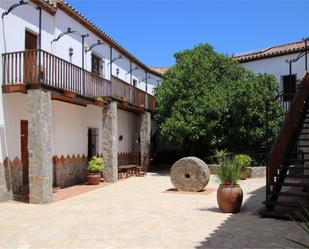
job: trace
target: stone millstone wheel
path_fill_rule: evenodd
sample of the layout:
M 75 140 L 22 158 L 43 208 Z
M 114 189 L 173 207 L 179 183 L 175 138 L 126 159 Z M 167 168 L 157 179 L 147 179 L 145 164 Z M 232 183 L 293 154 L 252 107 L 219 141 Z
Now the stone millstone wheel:
M 209 181 L 210 177 L 210 172 L 208 167 L 206 163 L 200 159 L 195 157 L 186 157 L 181 159 L 174 163 L 171 169 L 170 175 L 171 181 L 175 188 L 179 191 L 184 191 L 197 192 L 203 190 L 207 185 Z

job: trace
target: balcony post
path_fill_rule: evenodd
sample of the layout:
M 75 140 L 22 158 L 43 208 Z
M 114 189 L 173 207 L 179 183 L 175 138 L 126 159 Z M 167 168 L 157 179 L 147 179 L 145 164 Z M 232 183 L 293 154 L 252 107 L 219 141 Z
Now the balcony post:
M 110 96 L 113 96 L 113 88 L 112 75 L 112 71 L 113 55 L 113 48 L 114 47 L 110 46 L 110 81 L 111 83 Z
M 148 88 L 148 73 L 149 72 L 145 71 L 145 93 L 146 91 L 145 96 L 145 107 L 148 108 L 148 96 L 147 92 Z
M 38 62 L 39 66 L 38 73 L 38 84 L 41 84 L 42 82 L 42 75 L 43 77 L 41 70 L 42 70 L 41 67 L 42 66 L 41 59 L 41 54 L 42 38 L 42 9 L 39 5 L 37 8 L 39 12 L 39 49 Z

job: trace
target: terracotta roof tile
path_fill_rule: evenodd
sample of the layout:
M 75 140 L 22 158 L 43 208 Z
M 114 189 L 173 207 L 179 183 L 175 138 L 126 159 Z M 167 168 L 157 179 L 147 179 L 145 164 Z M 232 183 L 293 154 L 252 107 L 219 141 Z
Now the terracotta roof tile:
M 151 67 L 151 69 L 160 73 L 160 74 L 164 74 L 170 67 Z
M 117 49 L 119 50 L 119 52 L 125 54 L 123 55 L 129 58 L 135 63 L 142 68 L 147 70 L 151 73 L 159 77 L 162 77 L 161 73 L 153 69 L 145 64 L 131 53 L 131 52 L 126 49 L 109 35 L 103 30 L 95 24 L 71 5 L 67 2 L 63 0 L 32 0 L 33 2 L 37 2 L 41 1 L 42 2 L 47 3 L 53 7 L 54 9 L 59 8 L 68 13 L 66 14 L 72 14 L 77 17 L 84 22 L 81 24 L 88 27 L 86 28 L 92 28 L 95 32 L 100 38 L 103 38 L 110 43 Z
M 244 62 L 248 61 L 257 60 L 263 58 L 278 56 L 294 53 L 300 52 L 304 50 L 305 46 L 305 42 L 303 41 L 299 41 L 295 42 L 271 47 L 254 52 L 250 52 L 233 56 L 234 58 L 240 62 Z M 308 44 L 309 46 L 309 41 Z

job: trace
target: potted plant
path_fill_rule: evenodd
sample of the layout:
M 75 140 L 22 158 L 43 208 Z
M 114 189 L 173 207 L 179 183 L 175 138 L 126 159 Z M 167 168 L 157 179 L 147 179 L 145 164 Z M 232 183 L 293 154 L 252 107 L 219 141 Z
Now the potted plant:
M 220 164 L 218 165 L 222 164 L 225 158 L 230 155 L 230 154 L 227 149 L 222 149 L 220 150 L 216 148 L 217 149 L 212 150 L 213 156 L 210 157 L 214 159 L 215 159 L 216 163 Z
M 76 97 L 76 92 L 69 90 L 64 90 L 64 95 L 68 97 L 72 98 Z
M 103 106 L 104 102 L 104 101 L 102 97 L 96 97 L 94 100 L 94 104 L 99 106 Z
M 94 156 L 88 163 L 87 174 L 87 178 L 88 184 L 93 185 L 98 185 L 101 179 L 101 173 L 103 172 L 105 164 L 104 161 L 105 160 L 101 157 Z
M 245 154 L 239 154 L 234 157 L 234 163 L 239 167 L 241 172 L 240 177 L 241 180 L 244 180 L 248 178 L 250 174 L 249 170 L 248 172 L 248 167 L 251 165 L 252 161 L 251 157 Z
M 129 100 L 127 96 L 125 96 L 122 98 L 123 104 L 127 106 L 129 102 Z
M 243 192 L 238 182 L 240 178 L 240 168 L 235 164 L 233 160 L 228 159 L 224 159 L 222 163 L 221 163 L 216 171 L 216 175 L 217 175 L 220 182 L 220 185 L 217 191 L 217 200 L 219 208 L 223 213 L 238 213 L 241 207 L 243 199 Z

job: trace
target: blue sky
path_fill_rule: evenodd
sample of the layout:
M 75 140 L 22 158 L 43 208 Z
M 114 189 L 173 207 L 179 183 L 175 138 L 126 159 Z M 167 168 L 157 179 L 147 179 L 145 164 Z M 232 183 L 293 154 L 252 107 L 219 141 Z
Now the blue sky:
M 258 0 L 219 1 L 211 0 L 156 0 L 68 0 L 71 4 L 109 34 L 127 49 L 147 64 L 151 66 L 171 66 L 174 62 L 173 53 L 190 48 L 199 43 L 209 43 L 214 46 L 216 51 L 227 54 L 231 54 L 264 48 L 275 45 L 296 41 L 309 36 L 309 0 L 289 0 L 274 1 Z

